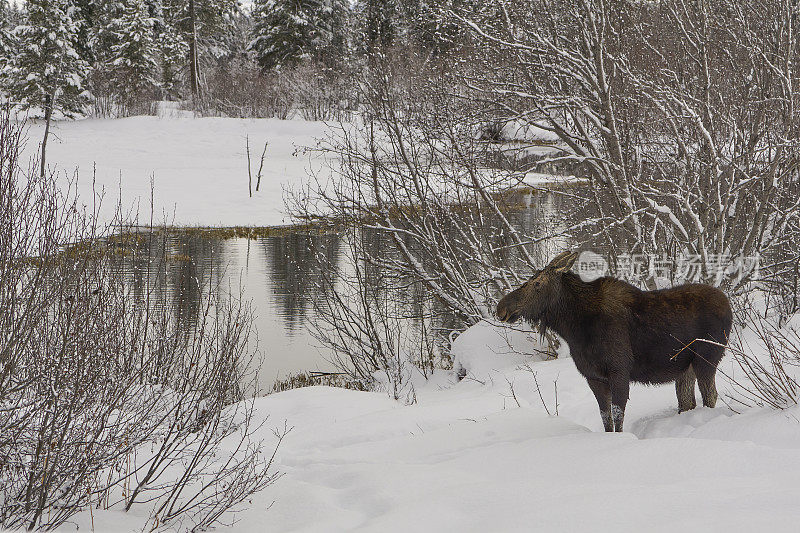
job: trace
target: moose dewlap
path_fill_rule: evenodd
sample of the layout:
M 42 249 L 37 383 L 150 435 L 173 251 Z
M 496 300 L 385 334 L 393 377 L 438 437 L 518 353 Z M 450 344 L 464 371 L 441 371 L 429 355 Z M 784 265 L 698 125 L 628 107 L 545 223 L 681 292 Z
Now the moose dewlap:
M 715 376 L 717 366 L 723 356 L 732 325 L 732 312 L 727 296 L 716 288 L 701 284 L 689 284 L 663 290 L 643 291 L 621 280 L 606 276 L 587 283 L 569 271 L 579 254 L 563 251 L 521 286 L 501 299 L 497 306 L 497 317 L 506 323 L 523 319 L 554 331 L 566 341 L 578 371 L 585 377 L 597 400 L 605 431 L 622 431 L 625 407 L 628 399 L 630 382 L 653 384 L 675 382 L 679 411 L 695 408 L 695 380 L 699 386 L 704 406 L 714 407 L 717 399 Z

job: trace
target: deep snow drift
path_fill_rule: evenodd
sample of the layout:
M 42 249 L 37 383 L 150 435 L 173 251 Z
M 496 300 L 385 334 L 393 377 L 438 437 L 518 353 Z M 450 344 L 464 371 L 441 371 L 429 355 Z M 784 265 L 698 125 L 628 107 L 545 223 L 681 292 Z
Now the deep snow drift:
M 568 357 L 543 362 L 540 356 L 509 355 L 509 345 L 531 336 L 480 323 L 455 343 L 454 350 L 468 376 L 458 383 L 453 372 L 443 373 L 416 389 L 418 404 L 406 406 L 382 394 L 318 387 L 294 390 L 255 400 L 258 417 L 269 417 L 266 427 L 282 427 L 285 420 L 294 428 L 279 450 L 276 468 L 285 475 L 241 510 L 231 531 L 671 531 L 796 531 L 800 520 L 800 408 L 779 411 L 752 409 L 737 415 L 721 401 L 717 409 L 700 408 L 678 415 L 674 387 L 632 387 L 624 434 L 603 434 L 594 397 Z M 129 531 L 142 523 L 117 511 L 94 512 L 97 530 Z M 724 378 L 717 379 L 721 400 L 729 390 Z M 88 516 L 76 520 L 83 531 L 88 525 Z M 734 363 L 727 357 L 722 364 L 730 372 Z M 519 367 L 528 360 L 530 369 Z

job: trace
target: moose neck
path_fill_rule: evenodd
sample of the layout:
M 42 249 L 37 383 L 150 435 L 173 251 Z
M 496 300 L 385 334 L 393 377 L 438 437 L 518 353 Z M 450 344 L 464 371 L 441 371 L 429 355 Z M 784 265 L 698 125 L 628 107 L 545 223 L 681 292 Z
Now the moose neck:
M 560 296 L 548 306 L 541 318 L 541 323 L 545 328 L 553 330 L 567 342 L 571 348 L 582 343 L 586 336 L 587 315 L 589 314 L 594 294 L 591 285 L 582 281 L 580 277 L 567 271 L 561 277 L 561 287 Z

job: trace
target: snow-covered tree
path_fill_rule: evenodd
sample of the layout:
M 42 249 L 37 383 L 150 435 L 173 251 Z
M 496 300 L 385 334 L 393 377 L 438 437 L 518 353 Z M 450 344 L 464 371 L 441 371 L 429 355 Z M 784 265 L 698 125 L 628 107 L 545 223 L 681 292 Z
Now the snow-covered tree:
M 355 0 L 353 7 L 354 29 L 354 38 L 357 49 L 363 53 L 372 51 L 377 47 L 385 48 L 400 44 L 405 45 L 414 45 L 438 53 L 442 53 L 454 48 L 465 33 L 462 27 L 453 21 L 452 13 L 468 10 L 472 15 L 485 9 L 492 3 L 481 0 Z
M 4 0 L 0 2 L 0 72 L 9 62 L 13 51 L 17 49 L 13 42 L 11 21 L 10 18 L 10 8 L 8 2 Z
M 180 32 L 180 39 L 187 44 L 187 52 L 184 65 L 188 66 L 188 72 L 193 95 L 197 96 L 200 91 L 201 74 L 200 70 L 202 61 L 209 51 L 218 50 L 225 45 L 222 37 L 233 22 L 233 17 L 238 13 L 240 8 L 238 0 L 161 0 L 161 5 L 164 17 L 165 26 L 171 27 Z
M 161 77 L 160 84 L 162 89 L 168 94 L 177 94 L 180 84 L 180 71 L 186 63 L 189 51 L 189 45 L 181 33 L 175 27 L 170 24 L 165 24 L 162 29 L 159 36 L 158 41 L 161 69 Z
M 186 65 L 189 52 L 189 47 L 184 34 L 179 27 L 181 6 L 174 2 L 165 2 L 161 0 L 146 0 L 152 17 L 154 21 L 154 33 L 160 71 L 159 85 L 166 95 L 177 97 L 181 87 L 181 72 Z
M 458 48 L 462 44 L 467 34 L 462 25 L 454 20 L 453 13 L 466 12 L 479 21 L 496 20 L 503 17 L 494 6 L 481 0 L 413 0 L 404 4 L 404 15 L 407 22 L 409 34 L 418 45 L 437 54 L 443 54 Z
M 295 64 L 306 58 L 318 59 L 328 63 L 334 62 L 341 57 L 345 47 L 345 37 L 348 7 L 346 0 L 255 0 L 253 14 L 254 22 L 253 39 L 249 47 L 255 54 L 261 68 L 267 70 Z
M 121 97 L 125 105 L 130 105 L 135 98 L 157 85 L 155 77 L 158 66 L 156 60 L 156 48 L 153 37 L 154 22 L 149 14 L 144 0 L 124 0 L 121 4 L 121 14 L 110 22 L 107 31 L 112 42 L 109 50 L 110 54 L 108 65 L 111 83 Z
M 397 0 L 357 0 L 354 5 L 354 10 L 356 21 L 356 39 L 360 49 L 368 52 L 377 46 L 391 46 L 404 27 L 401 2 Z
M 10 66 L 6 68 L 5 87 L 11 99 L 19 104 L 22 109 L 42 108 L 46 123 L 44 138 L 42 143 L 41 174 L 46 172 L 46 147 L 52 113 L 60 112 L 69 118 L 82 110 L 87 101 L 88 94 L 84 88 L 84 82 L 89 65 L 80 57 L 75 48 L 79 24 L 75 22 L 76 8 L 69 0 L 28 0 L 25 23 L 15 29 L 14 36 L 19 44 L 17 53 L 13 55 Z
M 79 55 L 91 65 L 106 52 L 107 48 L 98 47 L 95 38 L 100 28 L 104 28 L 108 21 L 107 15 L 110 6 L 118 4 L 118 0 L 71 0 L 76 9 L 74 19 L 78 26 L 75 48 Z

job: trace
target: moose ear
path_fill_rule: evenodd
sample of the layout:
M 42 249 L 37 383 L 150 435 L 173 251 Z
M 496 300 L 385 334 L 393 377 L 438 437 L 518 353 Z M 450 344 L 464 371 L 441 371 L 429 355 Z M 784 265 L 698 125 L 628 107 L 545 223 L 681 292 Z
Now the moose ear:
M 556 272 L 563 272 L 568 270 L 572 267 L 579 255 L 579 254 L 575 252 L 565 251 L 554 258 L 547 267 L 547 268 Z

